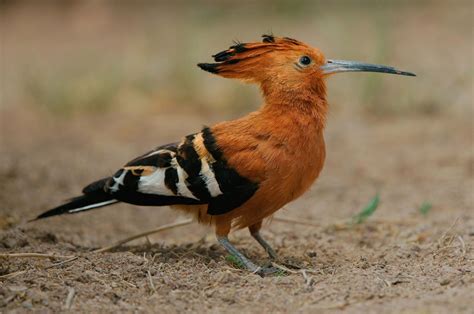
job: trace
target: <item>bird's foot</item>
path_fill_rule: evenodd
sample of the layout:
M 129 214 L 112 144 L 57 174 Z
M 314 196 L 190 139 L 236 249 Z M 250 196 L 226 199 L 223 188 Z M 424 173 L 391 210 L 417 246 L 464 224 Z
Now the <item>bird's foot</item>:
M 278 260 L 278 256 L 274 250 L 270 245 L 270 244 L 263 239 L 260 233 L 261 232 L 256 231 L 258 232 L 251 233 L 252 237 L 263 247 L 268 254 L 270 258 L 274 260 Z
M 255 273 L 262 277 L 273 275 L 276 275 L 284 273 L 285 272 L 280 269 L 275 267 L 269 266 L 271 267 L 258 267 L 258 269 L 253 273 Z
M 259 275 L 262 277 L 274 274 L 277 274 L 283 271 L 279 269 L 271 266 L 266 266 L 264 267 L 258 266 L 251 261 L 247 258 L 230 243 L 227 237 L 218 237 L 219 243 L 231 254 L 232 258 L 232 262 L 243 268 L 245 268 L 251 272 Z

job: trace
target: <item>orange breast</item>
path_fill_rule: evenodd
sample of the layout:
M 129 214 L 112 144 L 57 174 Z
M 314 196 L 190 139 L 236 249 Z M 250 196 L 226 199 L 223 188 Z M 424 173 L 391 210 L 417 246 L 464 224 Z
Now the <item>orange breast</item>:
M 299 197 L 308 189 L 318 176 L 323 166 L 325 157 L 325 147 L 322 127 L 320 121 L 309 115 L 302 115 L 298 112 L 285 112 L 281 114 L 277 112 L 265 113 L 260 112 L 247 118 L 217 125 L 213 130 L 230 166 L 238 170 L 241 175 L 259 182 L 259 188 L 253 197 L 242 206 L 219 218 L 220 221 L 226 220 L 231 221 L 233 226 L 237 228 L 247 227 L 269 216 L 289 202 Z

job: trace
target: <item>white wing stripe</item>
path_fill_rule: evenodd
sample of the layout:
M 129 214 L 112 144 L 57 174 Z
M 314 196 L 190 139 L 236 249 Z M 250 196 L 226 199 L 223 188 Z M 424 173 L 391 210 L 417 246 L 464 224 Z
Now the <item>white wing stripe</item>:
M 113 186 L 110 187 L 110 191 L 113 192 L 113 193 L 118 191 L 119 189 L 119 185 L 123 185 L 125 176 L 127 172 L 127 170 L 124 170 L 118 178 L 114 177 L 111 178 L 115 181 L 114 182 Z
M 206 184 L 207 188 L 207 189 L 212 197 L 215 197 L 219 195 L 224 194 L 223 193 L 220 189 L 219 185 L 217 181 L 214 173 L 210 167 L 206 159 L 202 157 L 201 162 L 201 168 L 200 175 Z
M 150 194 L 154 194 L 168 196 L 175 196 L 175 194 L 166 186 L 165 181 L 165 176 L 166 168 L 160 168 L 151 174 L 147 176 L 142 176 L 139 181 L 138 190 L 143 193 Z
M 117 202 L 119 202 L 118 201 L 114 199 L 112 200 L 106 201 L 89 205 L 82 207 L 74 209 L 68 211 L 68 213 L 73 213 L 81 211 L 95 208 L 103 206 Z
M 178 195 L 198 200 L 189 189 L 187 186 L 185 181 L 188 176 L 186 172 L 179 166 L 175 160 L 174 158 L 172 164 L 175 164 L 178 176 L 178 181 L 177 185 Z
M 157 154 L 164 153 L 168 153 L 172 155 L 172 157 L 175 153 L 174 152 L 167 149 L 158 149 L 160 150 L 153 151 L 148 154 L 142 158 L 146 158 Z

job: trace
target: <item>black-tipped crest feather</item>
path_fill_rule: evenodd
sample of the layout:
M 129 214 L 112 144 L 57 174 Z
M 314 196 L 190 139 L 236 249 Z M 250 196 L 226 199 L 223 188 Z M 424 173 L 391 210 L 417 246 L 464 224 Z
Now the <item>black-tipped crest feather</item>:
M 262 34 L 263 41 L 262 39 L 263 44 L 257 43 L 248 43 L 234 42 L 234 44 L 227 49 L 212 55 L 213 58 L 216 63 L 199 63 L 198 66 L 205 71 L 215 74 L 223 73 L 227 71 L 227 66 L 236 64 L 242 61 L 251 59 L 260 56 L 265 53 L 276 50 L 287 49 L 278 45 L 282 43 L 293 45 L 301 45 L 302 43 L 294 39 L 287 37 L 276 37 L 272 34 Z M 246 53 L 246 52 L 255 51 L 252 53 Z M 262 48 L 266 48 L 266 50 L 262 50 Z
M 263 40 L 261 40 L 265 43 L 273 43 L 275 42 L 275 38 L 273 34 L 265 34 L 263 35 L 262 36 Z
M 219 72 L 218 68 L 219 64 L 213 63 L 200 63 L 198 64 L 197 64 L 201 69 L 211 73 L 215 74 Z

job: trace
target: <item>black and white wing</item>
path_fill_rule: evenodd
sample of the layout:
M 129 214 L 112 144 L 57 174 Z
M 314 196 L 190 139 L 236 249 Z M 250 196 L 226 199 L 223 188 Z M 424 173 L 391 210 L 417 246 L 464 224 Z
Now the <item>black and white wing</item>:
M 182 142 L 161 146 L 129 162 L 112 176 L 95 182 L 84 188 L 83 195 L 72 199 L 67 203 L 52 209 L 37 217 L 41 218 L 68 213 L 75 213 L 105 206 L 118 202 L 123 202 L 138 205 L 151 206 L 208 204 L 208 214 L 215 215 L 224 214 L 238 207 L 247 201 L 258 190 L 258 183 L 241 176 L 235 169 L 229 167 L 210 129 L 205 127 L 201 132 L 187 136 Z
M 201 132 L 187 136 L 181 144 L 173 144 L 162 146 L 148 153 L 129 162 L 109 179 L 105 189 L 117 200 L 138 205 L 149 205 L 154 206 L 184 204 L 208 204 L 208 214 L 223 214 L 241 205 L 253 195 L 258 188 L 258 184 L 239 175 L 236 170 L 229 167 L 222 153 L 217 146 L 210 129 L 206 128 Z
M 120 201 L 137 205 L 154 206 L 158 206 L 178 204 L 205 204 L 206 200 L 197 197 L 197 190 L 194 194 L 191 190 L 190 184 L 186 181 L 189 177 L 182 167 L 178 162 L 182 154 L 178 152 L 182 145 L 174 144 L 161 146 L 154 150 L 129 162 L 109 179 L 104 189 L 116 199 Z

